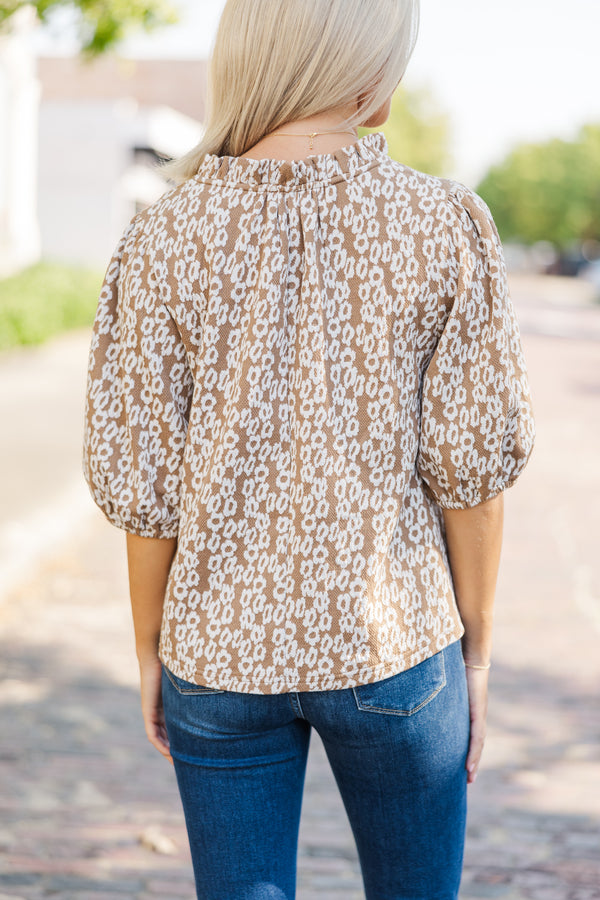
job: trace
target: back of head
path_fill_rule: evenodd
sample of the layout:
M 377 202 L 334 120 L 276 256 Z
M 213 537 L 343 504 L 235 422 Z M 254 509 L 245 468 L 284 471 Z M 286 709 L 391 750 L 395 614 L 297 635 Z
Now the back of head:
M 227 0 L 218 28 L 209 69 L 207 117 L 203 139 L 190 153 L 168 168 L 168 174 L 178 180 L 193 177 L 204 154 L 239 156 L 270 132 L 288 122 L 358 103 L 357 112 L 340 123 L 340 127 L 352 127 L 366 120 L 382 106 L 402 78 L 415 43 L 418 24 L 419 0 Z

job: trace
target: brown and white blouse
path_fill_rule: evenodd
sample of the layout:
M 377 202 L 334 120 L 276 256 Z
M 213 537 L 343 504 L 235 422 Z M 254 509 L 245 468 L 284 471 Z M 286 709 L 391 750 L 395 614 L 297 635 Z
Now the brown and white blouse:
M 133 218 L 108 268 L 94 324 L 88 375 L 84 471 L 95 501 L 114 525 L 139 535 L 179 539 L 165 597 L 160 653 L 163 663 L 182 679 L 217 688 L 255 693 L 341 689 L 389 677 L 433 655 L 463 634 L 448 566 L 441 509 L 477 505 L 511 485 L 525 466 L 535 439 L 527 379 L 497 231 L 484 201 L 460 184 L 421 174 L 390 159 L 384 134 L 374 132 L 335 152 L 290 162 L 206 155 L 197 175 Z

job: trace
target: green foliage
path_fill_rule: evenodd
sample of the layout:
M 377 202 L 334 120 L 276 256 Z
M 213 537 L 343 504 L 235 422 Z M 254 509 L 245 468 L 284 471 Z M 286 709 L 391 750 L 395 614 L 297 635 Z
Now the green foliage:
M 503 239 L 519 241 L 529 245 L 542 240 L 553 242 L 558 248 L 565 248 L 574 243 L 589 239 L 600 240 L 600 124 L 584 126 L 574 141 L 555 139 L 542 143 L 520 145 L 514 149 L 502 163 L 491 168 L 477 189 L 489 205 Z
M 174 23 L 177 19 L 176 9 L 169 0 L 33 0 L 32 4 L 24 0 L 9 0 L 0 7 L 0 25 L 7 20 L 21 7 L 28 5 L 33 6 L 42 22 L 47 20 L 54 11 L 60 8 L 73 10 L 76 14 L 78 31 L 82 49 L 86 54 L 93 56 L 101 53 L 114 46 L 136 29 L 140 28 L 149 31 L 161 26 Z
M 449 118 L 440 108 L 430 90 L 426 88 L 410 90 L 402 86 L 393 94 L 390 116 L 384 125 L 376 129 L 359 129 L 360 136 L 376 130 L 384 132 L 391 157 L 411 167 L 430 174 L 441 175 L 448 171 L 451 164 L 450 143 L 451 130 Z
M 92 325 L 102 279 L 98 272 L 59 264 L 39 263 L 16 275 L 0 281 L 0 351 L 19 346 L 40 343 L 52 336 L 68 329 Z

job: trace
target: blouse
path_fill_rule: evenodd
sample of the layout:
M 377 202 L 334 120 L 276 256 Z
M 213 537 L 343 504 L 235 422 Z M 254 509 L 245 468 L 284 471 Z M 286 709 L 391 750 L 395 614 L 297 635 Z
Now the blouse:
M 459 183 L 422 174 L 391 159 L 383 133 L 371 133 L 338 151 L 293 161 L 205 155 L 196 175 L 135 216 L 123 236 L 108 267 L 95 318 L 89 358 L 83 470 L 95 502 L 115 526 L 142 536 L 178 539 L 166 589 L 159 653 L 164 665 L 183 680 L 216 688 L 257 694 L 341 689 L 379 680 L 418 664 L 460 637 L 464 632 L 455 600 L 444 534 L 442 508 L 465 508 L 484 502 L 510 486 L 523 470 L 533 446 L 534 430 L 526 372 L 498 234 L 484 201 Z

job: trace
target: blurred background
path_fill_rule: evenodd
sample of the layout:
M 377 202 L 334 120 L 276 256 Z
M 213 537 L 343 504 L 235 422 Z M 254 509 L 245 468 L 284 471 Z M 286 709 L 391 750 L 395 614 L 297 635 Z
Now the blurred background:
M 0 8 L 0 124 L 0 265 L 2 308 L 0 348 L 35 338 L 42 322 L 19 324 L 19 312 L 6 296 L 10 290 L 24 315 L 23 302 L 35 274 L 58 280 L 62 264 L 100 273 L 126 223 L 139 209 L 159 196 L 166 186 L 154 166 L 159 159 L 180 155 L 199 139 L 203 126 L 208 57 L 223 1 L 75 2 L 43 0 L 33 5 L 12 1 Z M 572 0 L 567 13 L 563 3 L 506 0 L 498 10 L 467 0 L 448 5 L 439 0 L 423 2 L 421 34 L 405 80 L 395 96 L 391 118 L 383 128 L 393 157 L 416 168 L 459 179 L 480 192 L 495 216 L 512 270 L 530 273 L 576 276 L 600 293 L 600 101 L 596 46 L 600 9 L 595 0 Z M 55 311 L 56 319 L 77 314 L 75 298 Z M 24 273 L 17 282 L 5 280 L 14 273 Z M 43 14 L 45 25 L 39 26 L 35 8 Z M 41 261 L 42 269 L 23 271 Z
M 129 618 L 123 535 L 108 526 L 90 501 L 80 470 L 85 373 L 90 331 L 104 268 L 129 218 L 166 190 L 156 162 L 182 154 L 200 139 L 205 114 L 207 63 L 224 0 L 1 0 L 0 10 L 0 729 L 0 900 L 34 900 L 39 897 L 193 897 L 186 843 L 174 782 L 144 742 L 136 691 L 136 669 Z M 486 199 L 501 233 L 531 378 L 538 425 L 537 450 L 518 487 L 507 495 L 506 541 L 499 590 L 489 738 L 485 769 L 473 790 L 463 893 L 464 898 L 600 900 L 600 566 L 596 547 L 600 531 L 600 70 L 598 63 L 600 4 L 595 0 L 505 0 L 501 5 L 472 0 L 422 0 L 420 39 L 383 131 L 392 157 L 417 169 L 462 181 Z M 299 900 L 362 898 L 354 845 L 316 737 L 309 767 L 300 849 Z

